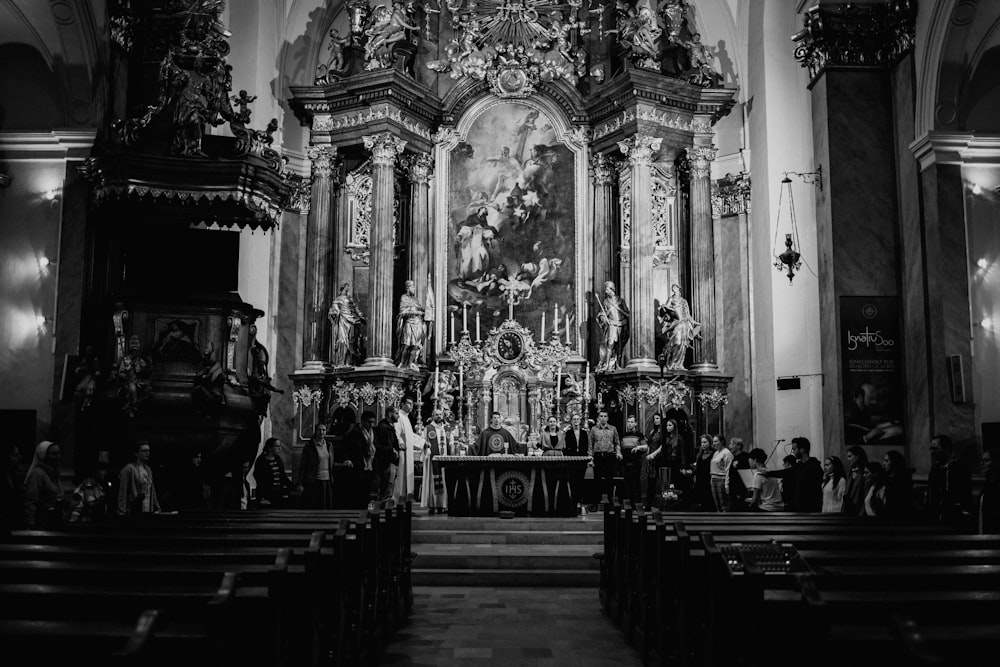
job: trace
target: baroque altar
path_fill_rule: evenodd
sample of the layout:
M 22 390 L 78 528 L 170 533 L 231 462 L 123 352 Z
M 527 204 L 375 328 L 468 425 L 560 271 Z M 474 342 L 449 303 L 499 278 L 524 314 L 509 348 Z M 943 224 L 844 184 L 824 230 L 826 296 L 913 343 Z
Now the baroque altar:
M 444 412 L 460 443 L 470 444 L 496 411 L 520 442 L 535 438 L 550 415 L 565 423 L 576 412 L 592 419 L 604 408 L 620 426 L 629 414 L 648 424 L 654 412 L 673 413 L 697 432 L 725 430 L 730 375 L 719 359 L 717 340 L 726 323 L 717 321 L 712 179 L 713 125 L 732 108 L 735 89 L 723 87 L 711 48 L 701 42 L 690 0 L 629 0 L 616 3 L 495 0 L 391 3 L 355 0 L 327 9 L 329 32 L 320 46 L 313 84 L 292 86 L 290 105 L 308 132 L 310 167 L 304 286 L 307 308 L 301 367 L 291 376 L 295 389 L 297 441 L 307 438 L 316 424 L 365 410 L 380 412 L 406 395 L 416 398 L 417 424 L 437 408 Z

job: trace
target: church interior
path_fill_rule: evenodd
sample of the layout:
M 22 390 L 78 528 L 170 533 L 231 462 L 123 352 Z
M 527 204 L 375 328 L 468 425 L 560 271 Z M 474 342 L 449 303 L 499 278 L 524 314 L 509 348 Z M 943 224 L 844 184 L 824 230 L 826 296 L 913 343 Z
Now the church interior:
M 789 622 L 803 625 L 789 652 L 823 665 L 859 649 L 889 664 L 975 664 L 976 651 L 1000 649 L 999 541 L 1000 490 L 994 458 L 1000 435 L 1000 2 L 965 0 L 0 0 L 0 422 L 5 476 L 0 589 L 26 611 L 0 614 L 0 636 L 32 651 L 46 631 L 71 651 L 90 649 L 147 664 L 199 655 L 208 664 L 260 657 L 268 664 L 754 664 L 787 660 L 748 647 Z M 40 506 L 12 517 L 36 466 L 86 506 L 86 480 L 107 480 L 107 514 L 128 516 L 94 529 L 44 526 Z M 36 626 L 54 601 L 120 600 L 144 582 L 163 588 L 107 635 Z M 816 464 L 816 491 L 866 477 L 863 459 L 884 467 L 885 480 L 851 512 L 803 505 L 806 463 Z M 189 582 L 170 569 L 201 552 L 221 552 L 200 574 L 240 573 L 206 599 L 174 599 Z M 15 586 L 37 575 L 31 548 L 55 553 L 68 570 L 45 599 Z M 269 639 L 239 645 L 219 624 L 230 613 L 255 617 Z M 745 602 L 760 613 L 725 640 L 727 606 Z M 895 506 L 876 491 L 905 477 L 904 501 Z M 484 629 L 500 621 L 519 631 L 520 644 Z M 848 614 L 864 639 L 842 637 L 839 613 Z M 177 616 L 200 622 L 198 633 L 178 639 Z M 779 485 L 786 497 L 772 517 L 762 505 Z M 100 597 L 68 573 L 83 562 Z M 139 554 L 157 563 L 155 576 L 128 561 Z M 884 587 L 913 595 L 884 605 Z M 714 581 L 704 596 L 685 576 Z

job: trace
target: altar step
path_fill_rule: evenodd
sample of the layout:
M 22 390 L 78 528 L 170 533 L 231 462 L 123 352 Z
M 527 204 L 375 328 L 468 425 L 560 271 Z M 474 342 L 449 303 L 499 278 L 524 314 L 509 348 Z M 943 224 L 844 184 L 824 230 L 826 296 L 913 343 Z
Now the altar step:
M 603 523 L 600 515 L 573 519 L 525 519 L 459 518 L 415 515 L 412 525 L 412 550 L 418 554 L 412 572 L 413 584 L 418 586 L 563 587 L 597 587 L 599 578 L 599 565 L 593 554 L 602 551 L 603 537 Z

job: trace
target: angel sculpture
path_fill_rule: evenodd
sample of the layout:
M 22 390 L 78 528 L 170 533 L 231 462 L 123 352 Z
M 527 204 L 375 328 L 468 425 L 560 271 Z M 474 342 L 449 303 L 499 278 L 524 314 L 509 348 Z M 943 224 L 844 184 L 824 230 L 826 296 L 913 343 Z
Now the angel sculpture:
M 372 13 L 369 25 L 364 31 L 368 39 L 365 49 L 366 70 L 382 69 L 391 67 L 394 59 L 392 52 L 396 43 L 406 39 L 408 30 L 415 31 L 419 30 L 419 26 L 411 24 L 406 21 L 406 9 L 403 2 L 395 1 L 391 10 L 384 5 L 379 5 Z

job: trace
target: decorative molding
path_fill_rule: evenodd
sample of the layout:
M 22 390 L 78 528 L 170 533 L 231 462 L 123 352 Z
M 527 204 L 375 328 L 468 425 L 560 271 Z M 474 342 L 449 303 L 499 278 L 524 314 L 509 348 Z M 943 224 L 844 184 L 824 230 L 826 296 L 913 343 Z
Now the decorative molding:
M 271 198 L 249 192 L 241 188 L 234 190 L 229 189 L 206 191 L 131 185 L 107 185 L 93 191 L 93 201 L 99 203 L 113 196 L 119 199 L 129 197 L 146 198 L 144 197 L 175 199 L 181 202 L 198 202 L 202 200 L 213 201 L 237 201 L 256 213 L 262 216 L 275 226 L 279 223 L 283 208 L 281 203 Z
M 432 134 L 429 127 L 399 110 L 386 105 L 372 107 L 365 111 L 358 111 L 336 116 L 328 114 L 317 114 L 313 117 L 311 129 L 315 132 L 327 132 L 343 130 L 367 126 L 372 123 L 386 120 L 395 122 L 411 133 L 428 140 L 432 140 Z
M 858 4 L 818 5 L 810 8 L 803 16 L 803 29 L 791 37 L 797 44 L 793 55 L 809 72 L 810 77 L 814 82 L 828 67 L 873 68 L 889 67 L 914 47 L 917 4 L 909 0 L 902 0 L 880 4 Z
M 631 173 L 632 167 L 630 163 L 622 162 L 618 172 L 619 190 L 619 203 L 620 213 L 619 217 L 620 225 L 620 245 L 624 251 L 630 246 L 631 236 L 631 228 L 632 220 L 631 216 L 632 206 L 632 192 Z M 626 259 L 625 256 L 622 256 L 623 263 Z
M 666 262 L 675 255 L 676 239 L 676 184 L 673 172 L 669 165 L 653 165 L 651 177 L 651 222 L 654 234 L 654 266 L 662 262 Z
M 657 125 L 661 128 L 691 132 L 711 133 L 712 129 L 709 122 L 707 130 L 702 129 L 700 123 L 696 129 L 693 121 L 687 120 L 683 115 L 666 111 L 661 111 L 651 108 L 643 108 L 638 111 L 626 110 L 594 128 L 592 136 L 594 140 L 599 140 L 638 120 Z
M 729 174 L 713 183 L 711 200 L 713 217 L 719 218 L 744 214 L 749 214 L 751 209 L 751 179 L 749 173 L 740 173 L 735 175 Z
M 919 162 L 921 171 L 935 164 L 965 165 L 978 163 L 994 165 L 1000 163 L 1000 136 L 979 136 L 969 133 L 934 132 L 928 133 L 911 143 L 909 148 Z
M 403 150 L 407 142 L 388 132 L 372 135 L 366 135 L 362 137 L 365 149 L 371 152 L 372 156 L 372 165 L 379 166 L 392 167 Z

